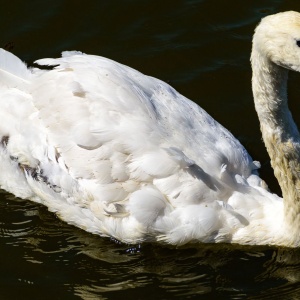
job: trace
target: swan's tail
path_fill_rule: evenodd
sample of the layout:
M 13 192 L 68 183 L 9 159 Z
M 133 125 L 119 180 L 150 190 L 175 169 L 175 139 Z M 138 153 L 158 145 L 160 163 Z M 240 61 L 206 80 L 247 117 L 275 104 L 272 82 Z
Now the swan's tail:
M 17 57 L 11 53 L 5 50 L 0 48 L 0 88 L 2 87 L 13 88 L 17 88 L 25 91 L 28 87 L 31 75 L 32 75 L 30 69 L 28 69 L 25 63 L 24 63 Z

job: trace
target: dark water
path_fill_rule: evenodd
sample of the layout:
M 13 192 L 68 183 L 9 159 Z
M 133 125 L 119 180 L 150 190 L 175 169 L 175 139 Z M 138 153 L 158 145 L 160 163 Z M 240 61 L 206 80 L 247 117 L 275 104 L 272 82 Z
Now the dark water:
M 125 1 L 52 1 L 5 1 L 1 1 L 0 18 L 0 46 L 11 45 L 14 53 L 30 64 L 36 59 L 44 57 L 56 57 L 64 50 L 78 50 L 111 58 L 168 82 L 180 92 L 198 103 L 242 141 L 253 157 L 262 162 L 261 174 L 274 192 L 280 193 L 270 167 L 269 160 L 261 140 L 258 121 L 253 106 L 250 83 L 251 73 L 249 62 L 252 34 L 256 24 L 265 15 L 291 9 L 300 11 L 300 1 L 285 0 L 241 1 L 226 0 L 152 1 L 131 0 Z M 143 245 L 139 250 L 88 234 L 61 222 L 44 208 L 30 202 L 18 200 L 3 191 L 0 203 L 0 299 L 223 299 L 300 299 L 300 250 L 262 247 L 241 247 L 229 245 L 202 245 L 180 249 L 170 249 L 152 245 Z M 289 86 L 290 105 L 296 120 L 300 109 L 296 100 L 299 95 L 299 76 L 292 74 Z

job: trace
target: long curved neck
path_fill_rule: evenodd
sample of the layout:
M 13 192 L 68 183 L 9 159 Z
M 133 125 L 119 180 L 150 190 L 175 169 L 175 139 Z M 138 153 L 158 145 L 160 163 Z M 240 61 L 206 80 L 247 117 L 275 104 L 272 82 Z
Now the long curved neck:
M 280 185 L 284 200 L 284 211 L 285 221 L 288 226 L 297 232 L 294 233 L 298 236 L 300 227 L 300 137 L 299 132 L 288 108 L 287 97 L 287 88 L 288 70 L 285 69 L 275 64 L 257 50 L 254 44 L 252 52 L 251 59 L 253 73 L 252 82 L 252 86 L 256 110 L 259 118 L 263 139 L 270 157 L 272 166 L 276 177 Z

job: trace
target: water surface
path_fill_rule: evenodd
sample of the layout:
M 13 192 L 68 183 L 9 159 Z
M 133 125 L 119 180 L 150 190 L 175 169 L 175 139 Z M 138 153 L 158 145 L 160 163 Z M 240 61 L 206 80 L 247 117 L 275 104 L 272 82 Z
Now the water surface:
M 257 117 L 254 110 L 251 92 L 251 72 L 249 60 L 253 30 L 260 19 L 266 15 L 290 9 L 300 11 L 300 3 L 291 0 L 235 1 L 230 0 L 150 1 L 133 0 L 129 1 L 57 1 L 15 1 L 2 1 L 0 16 L 0 46 L 9 46 L 15 54 L 30 64 L 38 58 L 59 56 L 62 50 L 79 50 L 87 53 L 105 56 L 135 68 L 142 72 L 166 81 L 183 94 L 198 103 L 240 140 L 254 158 L 262 163 L 261 174 L 274 192 L 280 193 L 261 139 Z M 0 196 L 0 299 L 217 299 L 297 299 L 300 295 L 300 250 L 271 247 L 243 247 L 231 245 L 199 245 L 178 249 L 161 247 L 157 245 L 144 245 L 135 249 L 84 232 L 60 221 L 45 208 L 30 202 L 16 199 L 3 191 Z M 295 101 L 299 95 L 299 75 L 292 75 L 289 84 L 290 105 L 296 120 L 300 123 L 299 104 Z

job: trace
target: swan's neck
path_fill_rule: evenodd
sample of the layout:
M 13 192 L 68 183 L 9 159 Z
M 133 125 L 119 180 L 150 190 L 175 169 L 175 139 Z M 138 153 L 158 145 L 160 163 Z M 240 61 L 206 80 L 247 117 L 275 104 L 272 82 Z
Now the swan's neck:
M 255 107 L 259 118 L 263 139 L 271 159 L 271 163 L 276 177 L 280 185 L 284 200 L 284 213 L 285 223 L 295 230 L 295 235 L 298 236 L 300 228 L 300 139 L 299 132 L 288 108 L 287 97 L 287 86 L 288 70 L 285 69 L 275 64 L 253 47 L 251 58 L 253 72 L 252 85 L 255 103 Z

